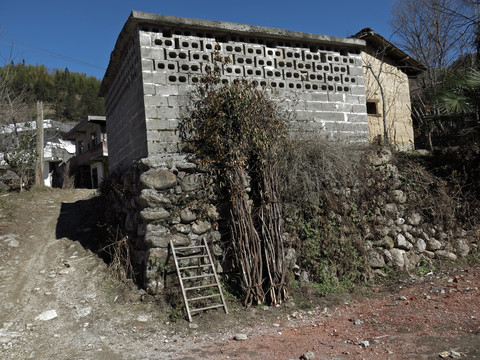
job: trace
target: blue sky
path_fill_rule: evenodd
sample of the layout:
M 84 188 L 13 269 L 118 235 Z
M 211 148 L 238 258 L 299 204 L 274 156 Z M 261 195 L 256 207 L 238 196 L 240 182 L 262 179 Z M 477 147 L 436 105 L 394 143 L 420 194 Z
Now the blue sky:
M 132 10 L 148 12 L 166 15 L 225 21 L 342 37 L 347 37 L 366 27 L 370 27 L 388 39 L 391 34 L 390 24 L 392 0 L 329 0 L 290 0 L 260 1 L 247 0 L 237 1 L 181 0 L 131 1 L 79 0 L 75 1 L 61 0 L 32 1 L 28 0 L 0 0 L 0 66 L 13 59 L 16 63 L 23 60 L 28 64 L 42 64 L 51 69 L 68 67 L 70 71 L 81 72 L 102 79 L 108 63 L 109 57 L 119 33 Z

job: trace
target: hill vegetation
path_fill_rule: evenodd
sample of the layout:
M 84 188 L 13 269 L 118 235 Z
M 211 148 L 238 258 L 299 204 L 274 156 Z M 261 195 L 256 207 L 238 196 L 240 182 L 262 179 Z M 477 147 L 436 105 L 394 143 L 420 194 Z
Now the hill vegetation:
M 94 77 L 81 73 L 70 72 L 68 68 L 51 70 L 47 69 L 44 65 L 27 65 L 23 63 L 14 64 L 10 63 L 0 69 L 0 84 L 4 90 L 8 90 L 9 98 L 21 100 L 24 110 L 17 115 L 15 121 L 23 121 L 35 118 L 35 103 L 42 100 L 44 104 L 44 116 L 61 121 L 73 121 L 77 122 L 89 115 L 104 115 L 104 106 L 103 99 L 97 96 L 101 80 Z M 1 114 L 3 123 L 6 119 L 5 114 Z

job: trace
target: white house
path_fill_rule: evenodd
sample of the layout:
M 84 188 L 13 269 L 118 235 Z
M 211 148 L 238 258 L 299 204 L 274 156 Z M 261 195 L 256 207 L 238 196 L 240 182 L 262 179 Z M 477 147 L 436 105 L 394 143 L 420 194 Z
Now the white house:
M 43 123 L 44 133 L 44 185 L 51 187 L 61 187 L 62 183 L 65 164 L 71 157 L 75 155 L 75 146 L 73 142 L 63 139 L 64 134 L 71 130 L 73 125 L 49 119 L 45 119 Z M 0 125 L 0 137 L 5 141 L 9 136 L 15 132 L 30 131 L 36 131 L 36 121 L 30 121 L 13 124 Z M 7 168 L 8 166 L 4 160 L 3 152 L 0 152 L 0 168 Z

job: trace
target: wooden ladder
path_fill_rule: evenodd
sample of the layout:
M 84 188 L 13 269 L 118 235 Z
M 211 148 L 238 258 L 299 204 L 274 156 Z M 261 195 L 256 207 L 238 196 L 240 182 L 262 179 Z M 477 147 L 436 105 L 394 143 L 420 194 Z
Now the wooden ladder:
M 189 322 L 192 322 L 192 313 L 223 307 L 226 314 L 228 314 L 227 308 L 218 277 L 215 268 L 210 251 L 205 239 L 202 240 L 202 245 L 175 247 L 172 240 L 170 242 L 170 247 L 173 257 Z

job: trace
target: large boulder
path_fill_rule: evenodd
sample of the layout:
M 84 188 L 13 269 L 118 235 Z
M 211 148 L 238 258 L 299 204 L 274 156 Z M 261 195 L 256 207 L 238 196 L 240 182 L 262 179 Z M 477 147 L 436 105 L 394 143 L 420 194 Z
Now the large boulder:
M 169 189 L 175 187 L 177 183 L 177 176 L 173 173 L 169 171 L 165 170 L 156 170 L 154 171 L 148 171 L 144 173 L 140 177 L 140 181 L 143 187 L 152 189 L 163 190 Z

